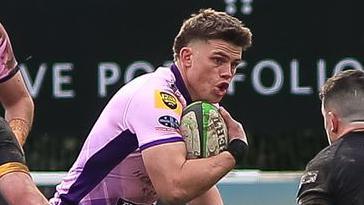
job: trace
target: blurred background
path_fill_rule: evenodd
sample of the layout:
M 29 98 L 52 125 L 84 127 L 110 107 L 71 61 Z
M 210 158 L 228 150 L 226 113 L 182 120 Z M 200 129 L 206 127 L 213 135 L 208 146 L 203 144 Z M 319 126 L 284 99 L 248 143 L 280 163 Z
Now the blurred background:
M 28 165 L 32 171 L 67 171 L 75 159 L 90 129 L 110 97 L 124 84 L 140 74 L 152 71 L 159 66 L 170 64 L 172 59 L 172 44 L 182 22 L 192 13 L 202 8 L 212 8 L 227 12 L 243 21 L 253 34 L 253 46 L 247 52 L 229 91 L 222 104 L 236 118 L 243 123 L 249 137 L 250 151 L 245 166 L 230 175 L 219 184 L 227 204 L 247 204 L 295 204 L 295 196 L 300 174 L 309 160 L 320 150 L 328 145 L 322 123 L 318 90 L 325 80 L 336 72 L 348 68 L 363 69 L 364 28 L 362 24 L 364 2 L 352 0 L 304 0 L 191 0 L 177 1 L 99 0 L 57 1 L 35 0 L 1 0 L 0 21 L 6 28 L 12 41 L 14 51 L 21 66 L 21 70 L 36 105 L 34 125 L 25 147 Z M 54 185 L 41 184 L 41 189 L 49 198 L 54 193 Z

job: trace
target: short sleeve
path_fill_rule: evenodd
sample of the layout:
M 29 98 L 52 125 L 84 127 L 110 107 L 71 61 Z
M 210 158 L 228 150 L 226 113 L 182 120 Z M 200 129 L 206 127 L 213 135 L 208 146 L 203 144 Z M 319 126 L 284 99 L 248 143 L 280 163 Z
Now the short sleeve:
M 297 204 L 302 205 L 315 205 L 313 204 L 327 205 L 331 204 L 330 199 L 330 192 L 329 188 L 332 175 L 330 171 L 330 161 L 323 157 L 319 155 L 314 158 L 307 166 L 301 178 L 298 190 L 297 197 Z
M 10 41 L 9 37 L 3 26 L 0 23 L 0 82 L 3 82 L 11 78 L 18 71 L 17 62 L 14 55 Z
M 179 132 L 179 125 L 182 112 L 182 106 L 177 97 L 173 93 L 167 89 L 154 89 L 146 88 L 142 90 L 132 98 L 129 106 L 126 119 L 127 119 L 127 125 L 132 132 L 136 134 L 138 140 L 139 146 L 141 150 L 145 149 L 149 147 L 172 142 L 183 141 L 183 139 Z

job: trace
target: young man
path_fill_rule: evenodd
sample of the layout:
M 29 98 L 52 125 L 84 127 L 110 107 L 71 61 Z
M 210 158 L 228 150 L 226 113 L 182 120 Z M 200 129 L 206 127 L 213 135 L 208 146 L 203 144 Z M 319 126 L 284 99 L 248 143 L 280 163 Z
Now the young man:
M 12 50 L 11 44 L 8 36 L 3 26 L 0 23 L 0 100 L 5 110 L 5 119 L 0 118 L 0 192 L 10 205 L 35 204 L 33 205 L 47 204 L 47 201 L 34 184 L 28 172 L 28 169 L 25 163 L 24 155 L 21 147 L 25 142 L 27 136 L 32 124 L 34 107 L 32 99 L 27 90 Z
M 330 145 L 315 156 L 315 158 L 308 163 L 304 174 L 301 179 L 297 200 L 298 204 L 303 205 L 311 205 L 315 204 L 326 205 L 344 205 L 348 204 L 355 205 L 364 205 L 364 138 L 364 72 L 357 70 L 348 70 L 339 73 L 326 81 L 321 90 L 320 95 L 322 102 L 322 112 L 324 119 L 324 124 L 328 139 Z
M 227 124 L 230 141 L 229 149 L 213 157 L 202 159 L 190 160 L 186 159 L 186 148 L 182 137 L 177 130 L 182 111 L 185 106 L 196 100 L 203 100 L 213 103 L 219 103 L 225 94 L 244 52 L 251 45 L 251 33 L 239 20 L 224 13 L 208 9 L 202 11 L 185 21 L 175 39 L 173 48 L 175 61 L 170 67 L 160 67 L 155 72 L 141 76 L 122 87 L 113 97 L 104 109 L 85 142 L 80 154 L 68 174 L 57 188 L 54 198 L 49 201 L 53 204 L 153 204 L 159 199 L 166 204 L 176 205 L 186 203 L 204 205 L 218 205 L 223 203 L 215 184 L 241 160 L 247 147 L 247 140 L 242 125 L 231 117 L 227 111 L 221 108 L 221 112 Z M 165 119 L 169 119 L 169 123 L 165 123 Z

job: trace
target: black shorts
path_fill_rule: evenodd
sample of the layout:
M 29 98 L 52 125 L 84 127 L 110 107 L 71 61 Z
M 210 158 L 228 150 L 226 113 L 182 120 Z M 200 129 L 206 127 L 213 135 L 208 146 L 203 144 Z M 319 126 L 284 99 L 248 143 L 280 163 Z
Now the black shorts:
M 8 124 L 4 119 L 0 117 L 0 177 L 8 173 L 13 172 L 24 172 L 28 173 L 29 171 L 26 165 L 25 164 L 25 158 L 21 148 L 14 134 Z

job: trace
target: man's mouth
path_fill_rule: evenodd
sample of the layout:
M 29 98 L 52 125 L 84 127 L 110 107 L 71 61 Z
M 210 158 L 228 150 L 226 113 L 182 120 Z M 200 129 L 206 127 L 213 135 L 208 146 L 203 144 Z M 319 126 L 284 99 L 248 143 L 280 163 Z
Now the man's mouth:
M 229 83 L 225 82 L 221 83 L 219 83 L 217 87 L 221 90 L 227 90 L 229 86 Z
M 225 95 L 226 92 L 229 86 L 229 83 L 225 82 L 221 82 L 223 83 L 219 83 L 217 86 L 218 90 L 218 93 L 216 94 L 221 95 Z

